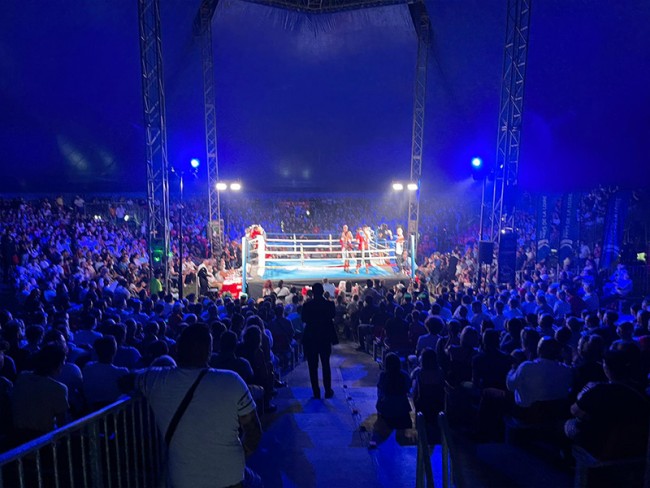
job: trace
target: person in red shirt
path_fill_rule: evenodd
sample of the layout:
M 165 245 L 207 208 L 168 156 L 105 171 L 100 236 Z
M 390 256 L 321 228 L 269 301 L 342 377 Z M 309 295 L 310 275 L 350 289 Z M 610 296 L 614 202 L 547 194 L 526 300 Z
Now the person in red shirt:
M 369 241 L 369 237 L 363 229 L 364 228 L 359 227 L 357 231 L 356 238 L 358 244 L 359 256 L 357 260 L 356 271 L 357 275 L 362 265 L 365 265 L 366 269 L 366 273 L 369 273 L 369 262 L 368 257 Z
M 342 231 L 340 239 L 343 263 L 344 263 L 344 272 L 350 272 L 350 251 L 352 250 L 352 246 L 353 236 L 347 225 L 344 225 Z

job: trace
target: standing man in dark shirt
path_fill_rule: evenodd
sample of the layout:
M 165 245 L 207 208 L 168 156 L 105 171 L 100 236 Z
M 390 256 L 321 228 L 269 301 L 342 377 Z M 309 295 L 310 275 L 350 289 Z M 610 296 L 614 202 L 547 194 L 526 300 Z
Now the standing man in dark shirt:
M 320 388 L 318 378 L 318 363 L 320 358 L 322 369 L 323 383 L 325 390 L 325 398 L 332 398 L 334 393 L 331 387 L 331 370 L 329 361 L 331 353 L 331 347 L 334 336 L 333 320 L 335 316 L 335 304 L 323 297 L 324 291 L 322 283 L 315 283 L 312 288 L 314 298 L 303 305 L 302 312 L 302 320 L 305 325 L 303 336 L 303 348 L 308 364 L 311 384 L 314 398 L 320 399 Z

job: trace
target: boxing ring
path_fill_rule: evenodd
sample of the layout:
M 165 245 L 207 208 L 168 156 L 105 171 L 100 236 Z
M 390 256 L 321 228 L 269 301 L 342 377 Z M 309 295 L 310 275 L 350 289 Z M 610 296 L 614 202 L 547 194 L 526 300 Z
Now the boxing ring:
M 341 246 L 338 236 L 322 235 L 305 237 L 301 236 L 281 234 L 282 235 L 258 235 L 253 238 L 247 237 L 242 238 L 242 283 L 243 290 L 248 290 L 250 296 L 259 296 L 264 282 L 269 279 L 275 284 L 282 279 L 287 286 L 297 286 L 310 285 L 325 278 L 337 285 L 340 281 L 352 284 L 359 282 L 365 283 L 367 279 L 380 279 L 389 283 L 395 283 L 412 278 L 415 272 L 415 244 L 412 238 L 410 242 L 410 251 L 407 259 L 402 259 L 395 255 L 395 241 L 369 239 L 367 249 L 360 250 L 358 241 L 352 241 L 352 248 L 344 252 Z M 349 270 L 345 266 L 346 257 L 349 264 Z

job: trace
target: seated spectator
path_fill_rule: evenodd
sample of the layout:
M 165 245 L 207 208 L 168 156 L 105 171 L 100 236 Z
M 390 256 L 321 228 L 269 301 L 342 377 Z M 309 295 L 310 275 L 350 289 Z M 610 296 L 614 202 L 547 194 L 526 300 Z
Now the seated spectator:
M 614 348 L 622 344 L 633 343 L 634 341 L 634 326 L 632 322 L 628 321 L 619 324 L 616 328 L 616 332 L 618 339 L 612 343 L 611 347 Z
M 604 304 L 618 299 L 622 299 L 628 296 L 633 291 L 633 283 L 624 265 L 622 264 L 617 264 L 617 269 L 611 276 L 608 283 L 603 286 L 603 300 Z
M 542 338 L 544 336 L 554 337 L 555 334 L 554 321 L 553 315 L 545 313 L 540 316 L 539 321 L 539 326 L 536 328 Z
M 53 379 L 65 385 L 68 390 L 68 400 L 72 416 L 76 418 L 82 415 L 85 410 L 85 399 L 83 393 L 83 376 L 80 368 L 74 363 L 68 361 L 69 349 L 64 336 L 59 330 L 51 329 L 43 337 L 43 344 L 58 344 L 63 348 L 66 355 L 66 360 L 59 374 L 53 377 Z
M 251 384 L 254 378 L 254 373 L 249 361 L 236 355 L 237 337 L 235 333 L 231 331 L 225 331 L 222 335 L 220 343 L 220 349 L 218 353 L 212 353 L 209 364 L 211 368 L 223 369 L 236 372 L 247 384 Z
M 573 383 L 573 373 L 571 368 L 559 362 L 561 351 L 559 343 L 553 338 L 545 337 L 539 340 L 537 359 L 525 361 L 508 373 L 506 383 L 508 389 L 514 393 L 516 406 L 519 407 L 516 416 L 532 421 L 540 419 L 537 415 L 530 415 L 533 411 L 526 411 L 539 402 L 545 402 L 568 399 Z
M 531 361 L 536 359 L 538 351 L 538 344 L 540 340 L 540 336 L 536 329 L 532 327 L 524 327 L 521 332 L 521 349 L 514 350 L 511 354 L 516 364 L 518 365 L 525 361 Z
M 472 358 L 472 381 L 475 387 L 480 389 L 491 388 L 506 390 L 506 377 L 512 366 L 512 357 L 505 353 L 499 350 L 499 333 L 495 330 L 486 330 L 483 334 L 483 341 L 482 350 Z
M 385 329 L 386 323 L 392 316 L 392 311 L 390 314 L 388 311 L 387 302 L 383 300 L 380 303 L 376 312 L 372 317 L 370 323 L 372 326 L 372 333 L 374 338 L 379 339 L 383 339 L 385 335 Z
M 435 423 L 437 418 L 438 413 L 444 409 L 444 378 L 443 373 L 438 364 L 437 357 L 434 349 L 428 347 L 423 349 L 420 358 L 420 366 L 414 369 L 411 375 L 412 383 L 412 388 L 411 392 L 416 412 L 422 412 L 429 424 Z
M 647 399 L 630 381 L 634 374 L 635 361 L 632 350 L 617 349 L 607 351 L 604 358 L 604 369 L 608 382 L 589 383 L 578 395 L 576 402 L 571 408 L 572 418 L 565 423 L 565 434 L 599 460 L 625 459 L 644 456 L 647 449 L 650 412 L 650 405 Z
M 18 373 L 25 370 L 30 352 L 22 348 L 23 342 L 23 333 L 24 327 L 22 321 L 15 319 L 5 325 L 2 331 L 2 337 L 9 345 L 9 346 L 5 354 L 13 360 L 10 364 L 15 364 L 15 368 Z M 7 377 L 11 380 L 13 378 Z
M 470 325 L 474 327 L 476 330 L 480 330 L 480 327 L 483 320 L 491 320 L 491 317 L 483 312 L 483 304 L 477 300 L 471 303 L 471 314 Z
M 294 331 L 294 336 L 297 340 L 301 340 L 304 329 L 304 324 L 302 320 L 302 304 L 299 304 L 299 296 L 295 295 L 293 299 L 295 302 L 296 307 L 294 311 L 288 314 L 286 318 L 291 322 L 292 327 Z
M 600 306 L 599 296 L 593 291 L 593 286 L 588 284 L 584 286 L 585 293 L 583 297 L 585 308 L 588 312 L 594 313 L 598 311 Z
M 63 425 L 66 421 L 69 407 L 67 390 L 66 386 L 52 378 L 59 374 L 65 361 L 65 350 L 58 344 L 48 344 L 39 351 L 34 361 L 34 372 L 22 372 L 18 378 L 11 393 L 11 400 L 15 439 L 15 444 L 21 444 L 33 439 Z
M 161 340 L 158 340 L 151 343 L 145 351 L 138 365 L 138 368 L 145 368 L 150 367 L 153 362 L 158 358 L 162 356 L 169 356 L 169 349 L 167 343 Z
M 427 318 L 424 324 L 428 332 L 427 334 L 421 335 L 418 339 L 416 346 L 416 355 L 420 356 L 422 352 L 425 348 L 431 348 L 435 352 L 437 344 L 440 339 L 440 334 L 444 327 L 444 321 L 438 316 L 433 315 Z
M 408 322 L 404 319 L 405 315 L 405 310 L 399 306 L 395 310 L 395 316 L 388 319 L 385 326 L 385 343 L 391 350 L 395 351 L 408 350 L 410 347 L 408 336 Z
M 27 350 L 30 355 L 35 353 L 39 351 L 43 337 L 45 331 L 43 326 L 39 325 L 31 325 L 26 328 L 25 333 L 25 338 L 27 342 L 23 347 L 23 349 Z
M 449 358 L 447 351 L 451 346 L 460 344 L 460 335 L 462 328 L 460 321 L 453 319 L 448 322 L 446 327 L 447 331 L 447 337 L 441 337 L 436 346 L 436 353 L 439 364 L 444 373 L 449 370 Z
M 504 312 L 505 308 L 505 304 L 502 300 L 497 300 L 494 304 L 494 314 L 491 318 L 491 320 L 494 325 L 494 329 L 500 332 L 505 331 L 505 325 L 507 318 Z
M 91 349 L 95 341 L 104 336 L 95 330 L 97 322 L 95 315 L 88 313 L 82 318 L 81 327 L 74 335 L 74 341 L 77 346 Z
M 147 350 L 151 344 L 159 340 L 159 326 L 157 322 L 153 320 L 147 322 L 143 327 L 143 332 L 144 334 L 142 339 L 138 345 L 139 351 L 143 356 L 146 354 Z
M 114 365 L 118 367 L 123 367 L 131 370 L 136 368 L 140 362 L 142 357 L 139 351 L 134 347 L 125 345 L 126 333 L 126 329 L 124 325 L 120 324 L 115 324 L 107 329 L 107 334 L 113 336 L 117 344 L 117 350 L 113 362 Z
M 562 363 L 571 366 L 573 363 L 576 353 L 575 349 L 571 345 L 572 333 L 570 327 L 564 326 L 557 329 L 555 333 L 554 337 L 560 345 L 562 350 L 561 355 L 561 359 Z
M 424 324 L 421 320 L 421 316 L 424 316 L 424 314 L 417 310 L 413 310 L 410 316 L 410 320 L 408 334 L 410 344 L 412 350 L 415 349 L 417 344 L 420 337 L 428 333 L 428 331 Z
M 377 401 L 376 406 L 379 417 L 392 429 L 405 429 L 413 427 L 410 415 L 411 407 L 408 397 L 410 386 L 410 379 L 407 373 L 401 369 L 401 362 L 400 357 L 393 353 L 386 354 L 384 362 L 385 370 L 381 373 L 377 387 Z
M 504 352 L 509 354 L 513 352 L 513 351 L 522 347 L 521 340 L 521 334 L 523 327 L 523 323 L 520 318 L 514 317 L 507 320 L 506 325 L 506 332 L 502 337 L 500 345 L 500 349 Z
M 523 312 L 526 317 L 531 314 L 536 314 L 537 305 L 534 294 L 528 291 L 525 296 L 525 301 L 521 304 L 521 308 Z
M 447 382 L 452 386 L 459 386 L 464 383 L 472 381 L 472 363 L 473 359 L 477 353 L 477 347 L 479 344 L 479 334 L 477 330 L 471 326 L 466 326 L 462 331 L 460 337 L 460 344 L 451 346 L 446 350 L 449 361 L 449 367 L 446 373 Z
M 213 344 L 213 351 L 220 351 L 220 341 L 222 336 L 228 329 L 225 323 L 219 320 L 215 320 L 211 322 L 209 327 L 212 335 Z
M 374 328 L 371 324 L 373 316 L 379 311 L 379 309 L 375 302 L 375 295 L 367 295 L 364 300 L 363 305 L 360 309 L 358 314 L 359 322 L 357 329 L 357 337 L 359 344 L 357 351 L 365 351 L 365 338 L 373 333 Z M 374 290 L 371 286 L 370 290 Z M 372 285 L 371 280 L 369 280 Z M 408 331 L 408 324 L 407 329 Z
M 244 382 L 234 373 L 206 369 L 211 351 L 211 340 L 209 329 L 200 323 L 184 328 L 178 343 L 178 368 L 159 368 L 150 370 L 122 382 L 122 386 L 126 392 L 133 387 L 142 392 L 154 410 L 157 420 L 171 418 L 189 389 L 199 376 L 201 370 L 205 371 L 192 402 L 175 432 L 169 455 L 169 472 L 170 484 L 174 486 L 243 486 L 245 466 L 245 453 L 249 454 L 255 449 L 261 438 L 261 429 L 253 401 Z M 167 423 L 158 424 L 164 429 Z
M 547 302 L 546 296 L 540 291 L 536 298 L 536 302 L 537 306 L 535 312 L 538 316 L 542 316 L 546 314 L 553 316 L 553 309 Z
M 564 318 L 571 313 L 571 306 L 567 300 L 566 292 L 563 290 L 559 290 L 557 293 L 557 300 L 553 307 L 553 313 L 556 319 L 560 320 Z
M 602 382 L 606 381 L 602 363 L 602 358 L 604 347 L 604 343 L 601 336 L 597 335 L 582 337 L 578 344 L 577 354 L 573 364 L 575 374 L 573 391 L 576 393 L 580 391 L 590 382 Z
M 520 302 L 515 296 L 509 300 L 508 305 L 508 309 L 504 311 L 504 314 L 507 319 L 511 319 L 515 318 L 522 319 L 525 317 L 524 313 L 520 307 Z
M 589 334 L 599 334 L 603 339 L 605 349 L 609 348 L 612 342 L 617 339 L 616 329 L 618 320 L 618 314 L 613 311 L 608 311 L 603 314 L 602 321 L 599 327 L 594 328 L 590 328 Z
M 339 293 L 336 297 L 335 304 L 335 313 L 334 324 L 338 331 L 342 332 L 344 328 L 345 320 L 347 312 L 347 304 L 345 301 L 345 293 Z M 285 313 L 288 313 L 296 309 L 292 304 L 285 307 Z
M 294 335 L 294 331 L 290 321 L 284 317 L 284 307 L 281 303 L 274 306 L 274 316 L 267 326 L 273 337 L 273 344 L 272 351 L 277 355 L 283 355 L 291 351 Z
M 570 329 L 572 334 L 569 343 L 573 348 L 577 351 L 578 342 L 582 336 L 583 327 L 584 325 L 581 319 L 577 317 L 570 317 L 566 319 L 566 324 Z
M 260 386 L 264 389 L 264 407 L 266 412 L 272 412 L 277 410 L 277 406 L 271 404 L 271 399 L 273 394 L 274 378 L 268 362 L 265 360 L 264 353 L 262 349 L 262 331 L 255 325 L 251 325 L 246 328 L 243 335 L 243 342 L 239 344 L 236 349 L 237 356 L 244 358 L 248 361 L 253 370 L 253 375 L 252 384 Z
M 117 344 L 114 337 L 110 336 L 106 336 L 94 342 L 94 350 L 98 358 L 97 362 L 90 362 L 83 368 L 83 390 L 89 409 L 93 411 L 103 407 L 117 400 L 121 394 L 118 385 L 118 380 L 129 373 L 128 369 L 115 366 L 113 362 L 117 349 Z

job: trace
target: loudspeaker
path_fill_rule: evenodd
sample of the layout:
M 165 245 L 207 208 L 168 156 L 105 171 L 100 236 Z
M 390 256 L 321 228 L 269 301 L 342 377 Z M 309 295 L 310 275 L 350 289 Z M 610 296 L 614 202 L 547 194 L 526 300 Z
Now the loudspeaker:
M 505 234 L 502 234 L 499 242 L 498 263 L 498 274 L 497 278 L 499 283 L 515 283 L 516 262 L 517 244 L 517 235 L 513 232 L 509 232 Z
M 493 263 L 494 249 L 494 243 L 491 241 L 479 241 L 479 251 L 478 249 L 479 264 L 486 264 L 490 265 Z

